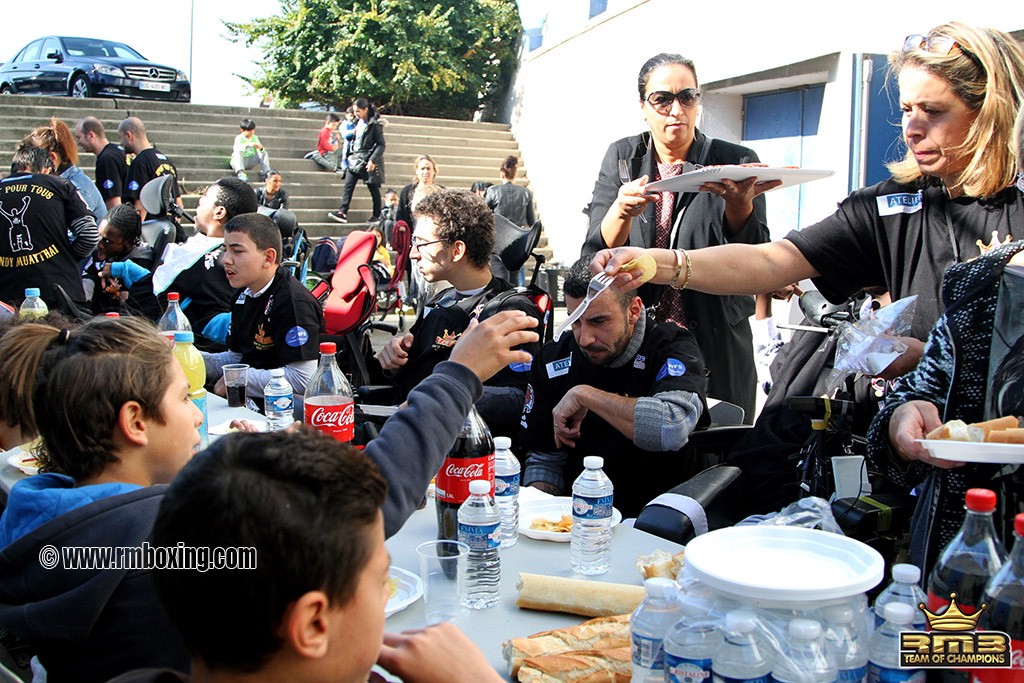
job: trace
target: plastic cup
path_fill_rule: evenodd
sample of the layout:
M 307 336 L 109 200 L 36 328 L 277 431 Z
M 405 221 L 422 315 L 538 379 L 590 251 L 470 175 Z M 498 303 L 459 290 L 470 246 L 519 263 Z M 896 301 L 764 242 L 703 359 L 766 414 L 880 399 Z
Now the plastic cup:
M 250 366 L 247 364 L 227 364 L 222 367 L 228 402 L 229 407 L 235 408 L 245 406 L 246 400 L 247 372 Z
M 423 582 L 425 613 L 428 625 L 456 621 L 461 611 L 463 584 L 469 548 L 465 543 L 451 540 L 435 540 L 425 542 L 417 547 L 421 578 Z

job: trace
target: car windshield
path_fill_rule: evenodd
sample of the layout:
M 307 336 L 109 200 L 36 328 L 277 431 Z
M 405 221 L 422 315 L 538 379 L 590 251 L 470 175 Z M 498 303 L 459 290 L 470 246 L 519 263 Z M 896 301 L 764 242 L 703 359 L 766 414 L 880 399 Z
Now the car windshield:
M 112 57 L 126 59 L 145 60 L 143 56 L 123 43 L 95 39 L 73 38 L 64 38 L 64 43 L 69 55 L 79 57 Z

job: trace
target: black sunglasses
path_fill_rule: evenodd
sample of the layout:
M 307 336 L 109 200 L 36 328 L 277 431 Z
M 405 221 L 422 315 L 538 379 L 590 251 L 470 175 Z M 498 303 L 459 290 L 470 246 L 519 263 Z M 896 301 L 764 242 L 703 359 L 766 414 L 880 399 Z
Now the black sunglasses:
M 671 110 L 673 101 L 678 101 L 681 107 L 685 109 L 692 109 L 698 105 L 702 94 L 700 90 L 696 88 L 687 88 L 676 93 L 672 93 L 665 91 L 657 91 L 649 93 L 644 100 L 660 113 L 666 114 Z

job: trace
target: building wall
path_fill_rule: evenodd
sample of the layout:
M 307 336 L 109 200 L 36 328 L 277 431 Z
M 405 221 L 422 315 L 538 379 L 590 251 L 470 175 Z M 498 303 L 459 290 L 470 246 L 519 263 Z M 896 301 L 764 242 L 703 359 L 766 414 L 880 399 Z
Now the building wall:
M 524 55 L 505 111 L 518 140 L 555 258 L 569 264 L 577 258 L 587 225 L 582 210 L 589 202 L 600 161 L 611 141 L 644 130 L 635 78 L 644 60 L 660 52 L 679 52 L 694 60 L 701 85 L 710 88 L 698 126 L 713 136 L 736 141 L 742 140 L 742 93 L 774 90 L 818 78 L 826 85 L 813 157 L 836 175 L 808 186 L 800 222 L 806 225 L 810 217 L 827 215 L 849 191 L 853 54 L 886 52 L 900 45 L 907 33 L 924 33 L 937 24 L 956 19 L 1013 32 L 1024 27 L 1024 5 L 1017 3 L 976 2 L 966 11 L 964 3 L 942 0 L 902 5 L 874 0 L 843 4 L 797 1 L 778 3 L 693 3 L 680 0 L 609 0 L 606 12 L 588 20 L 589 0 L 548 0 L 542 47 Z M 830 67 L 820 73 L 788 75 L 788 67 L 816 59 Z M 795 225 L 771 225 L 773 236 L 782 236 Z M 749 76 L 767 72 L 763 81 Z

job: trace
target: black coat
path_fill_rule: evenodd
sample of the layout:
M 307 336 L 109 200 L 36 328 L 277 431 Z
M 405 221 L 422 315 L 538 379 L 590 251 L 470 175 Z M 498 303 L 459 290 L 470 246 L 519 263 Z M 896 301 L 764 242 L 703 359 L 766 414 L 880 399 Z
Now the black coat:
M 362 136 L 356 138 L 348 157 L 350 166 L 355 161 L 372 161 L 375 165 L 374 171 L 368 172 L 366 182 L 370 184 L 382 185 L 385 181 L 384 154 L 386 145 L 383 130 L 383 125 L 377 117 L 371 117 L 366 123 L 366 128 Z
M 709 373 L 708 396 L 738 404 L 746 411 L 748 423 L 753 419 L 756 376 L 753 360 L 752 334 L 747 320 L 754 312 L 754 299 L 749 296 L 719 296 L 684 290 L 682 296 L 686 314 L 686 325 L 696 337 Z M 725 227 L 725 201 L 720 197 L 706 192 L 677 195 L 674 222 L 675 237 L 672 247 L 688 250 L 729 243 L 761 243 L 769 241 L 764 198 L 759 196 L 754 201 L 754 211 L 741 231 L 734 235 Z M 655 176 L 656 162 L 650 134 L 646 133 L 618 140 L 610 146 L 602 162 L 591 203 L 588 207 L 589 229 L 581 254 L 588 254 L 607 248 L 600 230 L 601 223 L 616 198 L 620 185 L 618 163 L 620 159 L 630 160 L 632 178 Z M 708 137 L 697 131 L 689 153 L 686 170 L 693 170 L 693 163 L 707 165 L 758 162 L 755 151 L 739 145 Z M 653 202 L 645 210 L 646 224 L 638 218 L 633 219 L 627 245 L 647 248 L 655 245 L 656 217 Z M 653 306 L 661 297 L 662 285 L 645 285 L 638 291 L 646 306 Z

